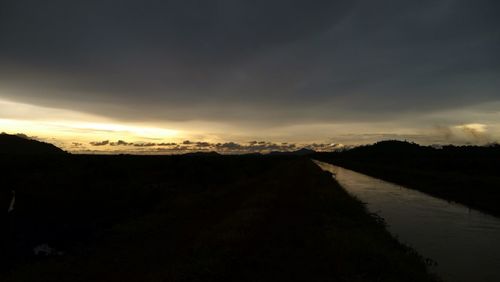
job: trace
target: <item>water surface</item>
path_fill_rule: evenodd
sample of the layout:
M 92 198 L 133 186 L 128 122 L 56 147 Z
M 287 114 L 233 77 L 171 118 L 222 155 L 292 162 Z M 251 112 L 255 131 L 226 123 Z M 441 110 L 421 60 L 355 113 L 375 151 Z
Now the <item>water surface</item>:
M 500 281 L 500 219 L 468 208 L 462 205 L 448 202 L 423 193 L 381 180 L 337 166 L 321 162 L 315 161 L 323 170 L 331 172 L 342 187 L 366 204 L 369 210 L 376 213 L 386 221 L 389 231 L 402 242 L 416 249 L 420 254 L 437 262 L 437 266 L 431 269 L 436 272 L 446 281 Z

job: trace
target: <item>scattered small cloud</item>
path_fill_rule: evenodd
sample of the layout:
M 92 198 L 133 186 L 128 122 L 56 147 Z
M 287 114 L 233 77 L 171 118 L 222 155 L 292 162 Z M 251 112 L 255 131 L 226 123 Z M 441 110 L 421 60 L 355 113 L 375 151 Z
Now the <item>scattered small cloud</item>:
M 159 143 L 151 142 L 128 142 L 123 140 L 119 140 L 111 143 L 108 139 L 103 141 L 98 141 L 90 142 L 90 146 L 99 146 L 120 147 L 115 149 L 109 148 L 109 150 L 118 152 L 165 153 L 183 153 L 201 151 L 214 151 L 224 153 L 244 154 L 247 153 L 266 153 L 274 151 L 294 151 L 303 148 L 319 151 L 332 151 L 343 147 L 343 144 L 333 143 L 324 143 L 298 144 L 285 142 L 279 143 L 264 141 L 251 141 L 247 143 L 228 142 L 222 143 L 214 143 L 203 141 L 192 141 L 186 140 L 179 144 L 172 142 L 163 142 Z
M 90 145 L 95 146 L 104 146 L 109 144 L 110 143 L 109 140 L 106 140 L 104 141 L 90 142 Z
M 127 146 L 133 143 L 129 143 L 122 140 L 119 140 L 115 142 L 111 142 L 110 145 L 113 146 Z
M 196 142 L 196 146 L 201 148 L 210 147 L 211 145 L 210 143 L 206 142 Z
M 157 146 L 163 146 L 167 147 L 172 146 L 177 146 L 177 143 L 158 143 Z
M 149 143 L 134 143 L 133 146 L 138 147 L 153 147 L 158 145 L 155 143 L 147 142 Z

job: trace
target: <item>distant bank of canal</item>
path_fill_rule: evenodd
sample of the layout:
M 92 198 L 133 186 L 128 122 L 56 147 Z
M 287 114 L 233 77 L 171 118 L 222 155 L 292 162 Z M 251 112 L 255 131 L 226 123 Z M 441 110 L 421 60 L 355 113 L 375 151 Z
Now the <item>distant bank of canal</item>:
M 370 211 L 376 213 L 386 221 L 389 231 L 402 242 L 416 249 L 420 254 L 437 262 L 437 266 L 432 270 L 437 272 L 446 281 L 500 281 L 500 219 L 468 208 L 464 206 L 439 199 L 417 191 L 371 177 L 337 166 L 322 162 L 314 162 L 324 170 L 331 172 L 343 188 L 366 204 Z

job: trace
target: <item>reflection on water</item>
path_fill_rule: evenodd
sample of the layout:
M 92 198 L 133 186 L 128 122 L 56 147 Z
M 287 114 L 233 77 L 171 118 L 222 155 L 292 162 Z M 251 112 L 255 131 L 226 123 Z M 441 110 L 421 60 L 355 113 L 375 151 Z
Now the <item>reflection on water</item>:
M 412 247 L 425 257 L 433 259 L 439 264 L 434 270 L 447 281 L 500 281 L 500 219 L 468 208 L 464 206 L 448 202 L 429 195 L 336 166 L 321 162 L 315 161 L 322 169 L 334 173 L 335 177 L 342 187 L 366 204 L 368 209 L 385 219 L 389 230 L 393 234 L 402 242 Z

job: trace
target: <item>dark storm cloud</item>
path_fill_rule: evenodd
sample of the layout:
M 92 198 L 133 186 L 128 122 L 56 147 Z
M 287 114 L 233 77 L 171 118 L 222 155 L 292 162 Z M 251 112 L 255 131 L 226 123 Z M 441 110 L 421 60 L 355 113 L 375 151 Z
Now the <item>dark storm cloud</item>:
M 86 111 L 128 120 L 208 120 L 238 123 L 267 120 L 269 124 L 274 122 L 390 119 L 401 113 L 419 113 L 500 99 L 500 59 L 498 48 L 500 41 L 500 3 L 495 0 L 354 1 L 222 1 L 18 1 L 1 1 L 0 8 L 0 86 L 8 90 L 1 93 L 17 100 Z

